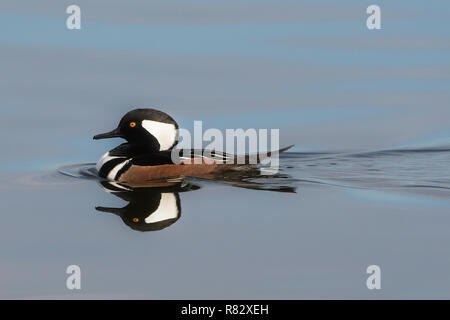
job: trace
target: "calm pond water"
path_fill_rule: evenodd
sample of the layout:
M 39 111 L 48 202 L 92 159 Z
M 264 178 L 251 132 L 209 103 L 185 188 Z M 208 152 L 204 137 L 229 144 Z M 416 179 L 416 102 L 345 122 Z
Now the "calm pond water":
M 82 30 L 66 29 L 66 3 L 54 0 L 34 2 L 3 0 L 0 4 L 0 192 L 0 298 L 364 298 L 450 298 L 450 122 L 449 1 L 381 1 L 382 30 L 369 31 L 365 24 L 367 3 L 359 1 L 234 1 L 121 1 L 115 0 L 77 1 L 82 11 Z M 120 141 L 92 141 L 93 135 L 113 129 L 123 114 L 136 107 L 154 107 L 169 113 L 183 128 L 192 129 L 194 120 L 203 120 L 203 128 L 280 128 L 280 146 L 295 144 L 295 148 L 281 157 L 281 171 L 273 177 L 255 172 L 225 175 L 216 180 L 187 178 L 171 186 L 161 185 L 135 190 L 121 190 L 96 178 L 92 164 Z M 66 289 L 66 267 L 79 264 L 82 274 L 81 291 Z M 381 269 L 381 290 L 367 290 L 367 266 L 378 265 Z M 171 210 L 157 211 L 162 203 Z M 161 218 L 147 214 L 156 210 Z
M 450 150 L 399 150 L 353 154 L 325 153 L 288 153 L 281 157 L 281 171 L 274 176 L 262 176 L 255 172 L 226 174 L 216 180 L 189 178 L 172 187 L 158 186 L 133 190 L 124 190 L 95 178 L 93 164 L 73 165 L 46 172 L 4 175 L 1 183 L 3 221 L 0 235 L 3 243 L 2 269 L 5 275 L 2 279 L 2 297 L 63 298 L 300 298 L 317 298 L 444 297 L 450 281 L 447 276 L 450 250 L 444 244 L 449 237 L 450 179 Z M 82 272 L 82 289 L 80 293 L 69 292 L 65 287 L 65 267 L 72 264 L 80 265 Z M 179 213 L 162 221 L 146 221 L 168 196 L 176 198 Z M 366 288 L 366 266 L 376 264 L 382 268 L 382 291 L 374 293 Z

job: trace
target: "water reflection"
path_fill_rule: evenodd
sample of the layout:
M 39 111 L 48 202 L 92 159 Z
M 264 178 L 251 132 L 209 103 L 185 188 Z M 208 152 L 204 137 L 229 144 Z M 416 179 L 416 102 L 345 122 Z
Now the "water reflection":
M 247 189 L 287 193 L 295 193 L 299 180 L 283 172 L 287 167 L 281 167 L 279 172 L 268 174 L 262 169 L 254 169 L 242 171 L 230 171 L 217 174 L 206 175 L 201 178 L 185 177 L 156 181 L 152 181 L 142 184 L 127 184 L 102 180 L 98 176 L 94 163 L 68 165 L 60 168 L 58 172 L 66 176 L 78 179 L 85 179 L 98 181 L 99 185 L 107 192 L 129 203 L 123 207 L 96 206 L 96 210 L 117 215 L 122 218 L 123 222 L 132 229 L 140 231 L 155 231 L 163 229 L 175 223 L 181 216 L 181 201 L 179 193 L 198 190 L 202 187 L 207 187 L 214 183 Z
M 174 179 L 167 181 L 155 181 L 139 185 L 130 185 L 121 183 L 105 181 L 99 181 L 100 186 L 107 192 L 129 203 L 122 208 L 97 206 L 96 210 L 117 215 L 122 218 L 123 222 L 132 229 L 140 231 L 155 231 L 163 229 L 175 223 L 181 217 L 181 202 L 179 193 L 197 190 L 201 188 L 200 185 L 215 183 L 228 184 L 235 187 L 258 190 L 295 193 L 297 188 L 291 184 L 293 180 L 289 175 L 277 174 L 269 176 L 260 174 L 259 170 L 240 172 L 231 172 L 219 175 L 211 175 L 200 178 L 184 178 Z
M 136 186 L 130 186 L 113 182 L 101 181 L 100 184 L 104 190 L 128 202 L 127 205 L 121 208 L 97 206 L 96 210 L 115 214 L 122 218 L 123 222 L 132 229 L 140 231 L 155 231 L 163 229 L 175 223 L 181 217 L 181 204 L 179 194 L 181 192 L 191 191 L 199 189 L 201 187 L 191 184 L 187 184 L 183 182 L 156 182 L 151 184 Z

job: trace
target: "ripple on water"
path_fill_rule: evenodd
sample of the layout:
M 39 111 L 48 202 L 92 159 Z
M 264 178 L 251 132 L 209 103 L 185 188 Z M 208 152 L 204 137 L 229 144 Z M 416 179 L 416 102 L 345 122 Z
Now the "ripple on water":
M 211 183 L 220 183 L 242 188 L 286 192 L 294 192 L 300 183 L 304 189 L 308 185 L 322 185 L 347 188 L 393 189 L 409 192 L 425 189 L 438 190 L 440 194 L 450 191 L 450 148 L 435 148 L 431 149 L 423 149 L 387 150 L 359 153 L 303 153 L 289 152 L 280 156 L 280 170 L 274 174 L 269 175 L 265 172 L 254 170 L 242 172 L 228 172 L 202 179 Z M 85 163 L 61 167 L 58 171 L 63 175 L 79 179 L 92 179 L 99 180 L 94 163 Z
M 58 169 L 58 172 L 64 175 L 75 178 L 84 179 L 92 179 L 101 180 L 99 179 L 97 171 L 95 167 L 95 163 L 85 163 L 81 164 L 76 164 L 64 166 Z

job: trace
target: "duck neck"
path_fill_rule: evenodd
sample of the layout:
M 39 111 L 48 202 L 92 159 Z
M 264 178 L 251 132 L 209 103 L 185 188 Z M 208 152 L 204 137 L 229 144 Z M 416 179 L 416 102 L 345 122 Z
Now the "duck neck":
M 132 143 L 128 142 L 122 144 L 115 148 L 110 151 L 110 155 L 117 156 L 134 157 L 140 155 L 150 154 L 159 152 L 159 144 L 155 146 L 156 145 L 141 143 Z

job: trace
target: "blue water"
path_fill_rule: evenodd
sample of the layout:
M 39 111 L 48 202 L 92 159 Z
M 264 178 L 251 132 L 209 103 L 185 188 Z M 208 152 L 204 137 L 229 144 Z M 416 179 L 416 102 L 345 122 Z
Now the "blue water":
M 450 161 L 450 68 L 448 39 L 450 2 L 446 1 L 378 1 L 382 11 L 382 30 L 369 31 L 365 26 L 365 8 L 373 2 L 349 1 L 191 1 L 78 1 L 82 11 L 82 30 L 70 31 L 65 28 L 66 3 L 54 0 L 32 2 L 6 0 L 0 3 L 0 130 L 1 136 L 0 181 L 2 222 L 0 226 L 0 298 L 448 298 L 450 290 L 449 211 Z M 295 148 L 281 158 L 280 172 L 272 177 L 257 172 L 229 174 L 212 179 L 187 178 L 173 186 L 113 193 L 93 174 L 92 167 L 102 154 L 122 141 L 92 141 L 93 135 L 113 129 L 123 114 L 136 107 L 156 107 L 168 113 L 184 128 L 192 129 L 194 120 L 203 120 L 203 128 L 280 128 L 280 146 L 295 144 Z M 150 204 L 145 199 L 158 199 L 163 191 L 179 199 L 181 214 L 167 224 L 148 231 L 136 229 L 126 218 Z M 73 292 L 66 288 L 66 268 L 75 263 L 82 269 L 82 290 Z M 366 267 L 373 264 L 381 266 L 381 290 L 366 289 Z
M 4 213 L 1 236 L 5 247 L 2 263 L 9 276 L 2 278 L 3 297 L 58 298 L 249 298 L 391 298 L 444 297 L 448 283 L 442 276 L 449 266 L 448 249 L 442 244 L 448 236 L 450 198 L 449 149 L 399 149 L 364 153 L 287 153 L 281 156 L 280 171 L 274 175 L 263 175 L 258 171 L 226 173 L 211 179 L 187 177 L 168 187 L 156 185 L 150 187 L 124 190 L 117 189 L 97 177 L 94 164 L 74 164 L 43 172 L 4 174 L 1 185 L 5 197 L 2 204 Z M 162 193 L 171 194 L 178 198 L 181 214 L 161 224 L 142 223 L 157 205 Z M 64 268 L 72 264 L 78 264 L 83 270 L 83 289 L 76 294 L 64 288 Z M 378 294 L 365 288 L 365 268 L 372 264 L 380 265 L 383 271 L 383 287 Z M 417 276 L 421 290 L 414 291 L 410 282 L 413 275 Z M 25 279 L 19 286 L 17 279 Z

